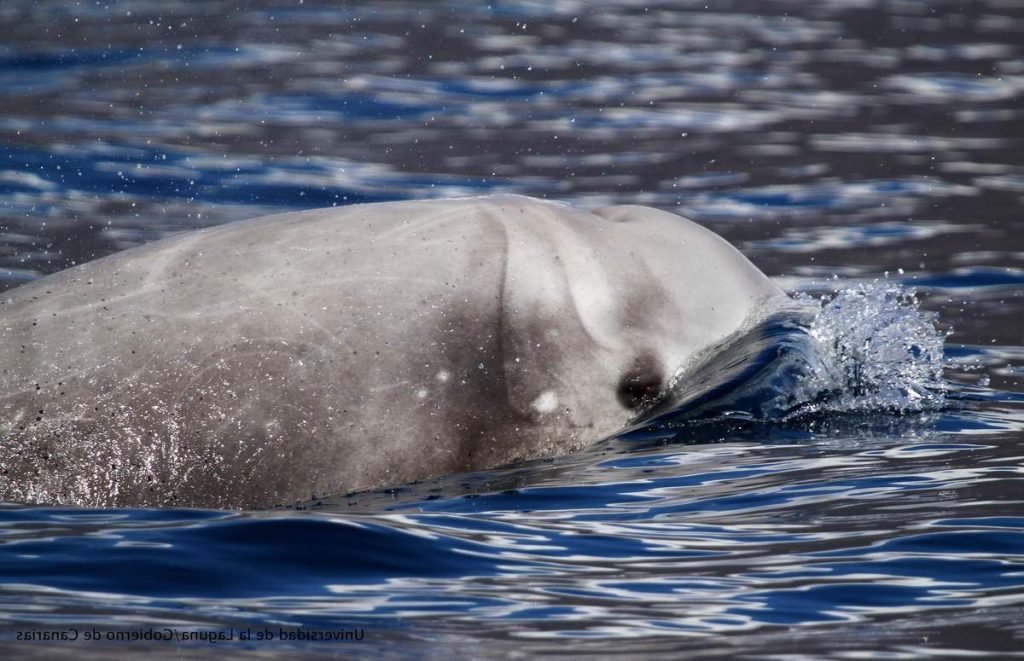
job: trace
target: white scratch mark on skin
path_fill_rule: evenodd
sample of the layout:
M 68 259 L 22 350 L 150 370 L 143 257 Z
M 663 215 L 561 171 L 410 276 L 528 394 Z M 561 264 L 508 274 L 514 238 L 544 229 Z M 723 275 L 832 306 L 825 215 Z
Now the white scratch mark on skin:
M 410 382 L 406 380 L 395 382 L 396 383 L 378 385 L 367 390 L 374 393 L 392 390 L 408 385 Z

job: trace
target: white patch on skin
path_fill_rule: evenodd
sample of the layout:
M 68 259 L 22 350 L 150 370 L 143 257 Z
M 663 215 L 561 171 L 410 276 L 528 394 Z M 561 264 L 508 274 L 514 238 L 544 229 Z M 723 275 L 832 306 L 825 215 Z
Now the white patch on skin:
M 558 406 L 558 399 L 556 393 L 552 390 L 545 390 L 531 402 L 531 407 L 536 413 L 543 414 L 547 414 L 555 411 Z
M 427 389 L 421 388 L 416 391 L 415 395 L 417 399 L 422 400 L 426 399 L 429 393 Z
M 442 370 L 437 373 L 435 377 L 439 382 L 444 383 L 448 382 L 452 375 L 446 370 Z

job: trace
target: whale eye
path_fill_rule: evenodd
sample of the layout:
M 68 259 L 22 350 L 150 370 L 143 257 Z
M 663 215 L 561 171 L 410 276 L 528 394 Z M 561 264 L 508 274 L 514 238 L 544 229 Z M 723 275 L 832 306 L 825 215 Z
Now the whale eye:
M 620 380 L 617 390 L 617 397 L 620 403 L 625 407 L 632 410 L 637 410 L 651 403 L 661 392 L 664 379 L 662 371 L 658 362 L 652 355 L 646 354 L 637 357 L 629 369 Z

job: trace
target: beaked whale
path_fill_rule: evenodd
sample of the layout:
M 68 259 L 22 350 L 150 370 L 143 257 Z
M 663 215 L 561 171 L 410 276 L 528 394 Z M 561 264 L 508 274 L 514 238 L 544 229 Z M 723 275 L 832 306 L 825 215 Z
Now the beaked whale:
M 781 305 L 788 297 L 738 251 L 715 234 L 675 214 L 635 205 L 587 210 L 510 194 L 487 197 L 358 205 L 281 214 L 181 234 L 86 263 L 0 294 L 0 498 L 24 502 L 109 506 L 262 507 L 375 488 L 574 451 L 619 431 L 656 400 L 680 368 Z

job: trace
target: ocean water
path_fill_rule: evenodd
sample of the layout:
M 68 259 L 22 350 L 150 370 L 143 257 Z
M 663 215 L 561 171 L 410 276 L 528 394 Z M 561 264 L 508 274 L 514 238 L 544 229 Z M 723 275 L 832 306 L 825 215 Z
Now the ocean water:
M 1024 141 L 1024 6 L 1010 0 L 854 0 L 747 2 L 532 1 L 476 2 L 9 2 L 0 12 L 0 288 L 177 232 L 281 210 L 371 201 L 515 192 L 591 206 L 640 202 L 686 215 L 722 234 L 801 301 L 799 314 L 773 320 L 723 351 L 700 373 L 713 398 L 682 382 L 654 419 L 576 455 L 268 511 L 93 509 L 0 504 L 0 651 L 10 657 L 208 656 L 518 657 L 580 655 L 905 658 L 1019 654 L 1024 645 Z

